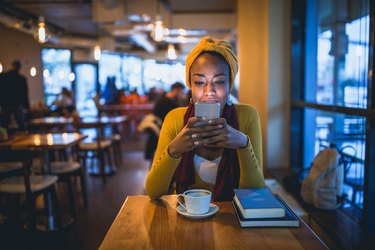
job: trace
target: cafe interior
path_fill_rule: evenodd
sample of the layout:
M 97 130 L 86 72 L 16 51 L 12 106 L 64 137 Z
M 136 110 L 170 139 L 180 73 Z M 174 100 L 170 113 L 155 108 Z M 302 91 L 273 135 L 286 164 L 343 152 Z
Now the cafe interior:
M 252 249 L 265 248 L 284 249 L 290 247 L 297 249 L 370 249 L 374 242 L 375 226 L 375 177 L 375 97 L 373 75 L 375 68 L 375 0 L 72 0 L 5 0 L 0 2 L 0 77 L 11 71 L 15 61 L 19 63 L 21 75 L 26 78 L 29 105 L 23 109 L 23 125 L 15 115 L 10 115 L 7 123 L 0 119 L 0 249 L 160 249 Z M 153 153 L 147 152 L 152 132 L 142 126 L 145 118 L 152 114 L 156 102 L 177 82 L 185 84 L 185 61 L 188 54 L 205 35 L 229 42 L 237 55 L 240 67 L 231 95 L 233 102 L 252 105 L 260 114 L 265 185 L 280 196 L 300 218 L 300 228 L 240 228 L 231 206 L 218 202 L 219 212 L 210 218 L 195 220 L 177 215 L 175 196 L 166 196 L 166 203 L 152 201 L 146 196 L 145 179 L 152 165 Z M 334 148 L 338 152 L 336 180 L 340 189 L 334 209 L 324 209 L 309 203 L 301 197 L 302 182 L 308 177 L 316 155 L 327 148 Z M 0 84 L 0 116 L 4 118 L 7 111 L 3 100 L 16 98 L 22 92 L 3 77 Z M 186 106 L 189 102 L 189 89 L 185 87 L 185 98 L 181 98 L 179 105 Z

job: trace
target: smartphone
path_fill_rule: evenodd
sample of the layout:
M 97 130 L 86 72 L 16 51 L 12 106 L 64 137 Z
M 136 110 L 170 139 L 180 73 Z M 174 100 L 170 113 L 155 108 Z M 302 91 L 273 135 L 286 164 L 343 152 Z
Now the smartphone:
M 195 116 L 198 117 L 205 117 L 208 119 L 212 119 L 219 118 L 220 116 L 220 103 L 216 102 L 198 102 L 196 103 L 195 104 Z M 199 126 L 207 124 L 207 122 L 199 122 L 194 125 Z

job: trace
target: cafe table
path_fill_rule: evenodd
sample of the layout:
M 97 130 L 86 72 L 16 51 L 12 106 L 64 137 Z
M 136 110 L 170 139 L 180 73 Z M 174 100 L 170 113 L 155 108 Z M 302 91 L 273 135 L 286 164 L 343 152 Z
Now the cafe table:
M 49 150 L 65 150 L 71 148 L 75 146 L 80 142 L 88 136 L 77 133 L 48 133 L 46 134 L 35 134 L 23 135 L 8 141 L 0 146 L 14 150 L 39 150 L 43 153 L 45 170 L 47 174 L 51 174 L 51 163 L 49 155 Z M 49 212 L 48 224 L 46 230 L 55 230 L 56 228 L 54 224 L 52 215 L 51 206 L 49 206 Z M 47 202 L 51 203 L 51 197 L 47 196 Z M 65 224 L 70 224 L 71 220 L 70 222 Z
M 36 118 L 29 121 L 29 125 L 40 128 L 44 131 L 48 131 L 48 129 L 55 128 L 59 128 L 61 132 L 65 126 L 74 124 L 74 119 L 71 117 L 43 117 L 41 118 Z M 109 116 L 103 115 L 101 116 L 84 117 L 78 122 L 77 126 L 78 125 L 82 124 L 82 126 L 91 127 L 96 127 L 102 125 L 115 125 L 123 123 L 128 121 L 128 117 L 124 115 L 114 116 Z
M 177 204 L 176 195 L 167 195 L 156 201 L 151 201 L 148 196 L 128 196 L 125 201 L 105 237 L 101 244 L 99 249 L 103 250 L 114 249 L 237 249 L 329 249 L 313 231 L 301 220 L 299 228 L 273 228 L 269 227 L 259 228 L 241 228 L 237 220 L 233 205 L 231 201 L 219 202 L 213 202 L 219 207 L 219 211 L 211 217 L 197 220 L 188 218 L 178 214 L 176 210 Z
M 110 124 L 112 132 L 112 135 L 121 134 L 118 129 L 118 125 L 120 125 L 128 121 L 129 119 L 127 115 L 109 116 L 102 115 L 100 116 L 90 117 L 86 117 L 82 118 L 78 125 L 80 129 L 92 128 L 96 129 L 96 141 L 98 144 L 98 151 L 99 159 L 102 159 L 100 164 L 104 164 L 104 153 L 100 146 L 100 141 L 104 139 L 104 133 L 103 129 Z M 111 168 L 108 166 L 102 166 L 101 169 L 97 166 L 93 166 L 95 167 L 88 169 L 88 174 L 96 176 L 101 176 L 105 179 L 105 175 L 111 175 L 115 173 L 115 169 Z M 120 146 L 117 150 L 118 156 L 116 157 L 121 158 L 121 149 Z
M 38 128 L 38 131 L 47 132 L 52 129 L 56 129 L 59 131 L 63 131 L 69 125 L 73 125 L 73 118 L 71 117 L 54 117 L 50 116 L 52 117 L 46 117 L 36 118 L 29 121 L 28 124 L 30 126 L 34 129 Z
M 153 111 L 154 107 L 154 103 L 149 102 L 149 103 L 126 104 L 107 104 L 103 105 L 99 108 L 99 112 L 102 113 L 110 113 L 127 115 L 129 117 L 130 127 L 130 131 L 135 131 L 139 120 L 143 118 L 145 115 L 149 114 Z

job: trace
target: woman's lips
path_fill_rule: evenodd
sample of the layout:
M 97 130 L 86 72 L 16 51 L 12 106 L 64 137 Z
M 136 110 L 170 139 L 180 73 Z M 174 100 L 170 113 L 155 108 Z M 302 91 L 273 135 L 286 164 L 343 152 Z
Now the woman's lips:
M 204 102 L 219 102 L 219 100 L 215 99 L 205 99 L 200 101 Z

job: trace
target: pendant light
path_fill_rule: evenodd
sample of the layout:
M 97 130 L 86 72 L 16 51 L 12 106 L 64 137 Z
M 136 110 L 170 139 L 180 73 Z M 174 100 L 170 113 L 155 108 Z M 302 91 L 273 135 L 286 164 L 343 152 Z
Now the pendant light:
M 101 55 L 102 53 L 100 45 L 99 46 L 100 40 L 100 36 L 97 22 L 95 25 L 95 30 L 97 38 L 97 42 L 98 41 L 95 47 L 94 48 L 94 58 L 97 62 L 98 61 L 101 59 Z
M 49 40 L 50 35 L 49 33 L 43 16 L 40 16 L 39 18 L 37 30 L 36 28 L 34 36 L 37 41 L 42 44 L 46 42 L 47 42 L 48 38 Z
M 177 58 L 177 56 L 175 48 L 173 44 L 169 44 L 168 47 L 167 54 L 167 58 L 171 60 L 176 60 Z
M 167 31 L 167 30 L 164 26 L 162 19 L 162 17 L 160 14 L 160 0 L 157 0 L 157 13 L 155 21 L 152 28 L 151 37 L 157 42 L 163 41 L 164 40 L 164 36 Z
M 94 48 L 94 59 L 97 61 L 99 61 L 101 57 L 101 49 L 99 45 L 96 45 Z
M 167 53 L 167 58 L 170 60 L 176 60 L 177 58 L 177 56 L 174 44 L 172 43 L 171 42 L 168 46 Z M 171 13 L 170 16 L 170 28 L 172 31 L 173 27 L 173 13 Z

